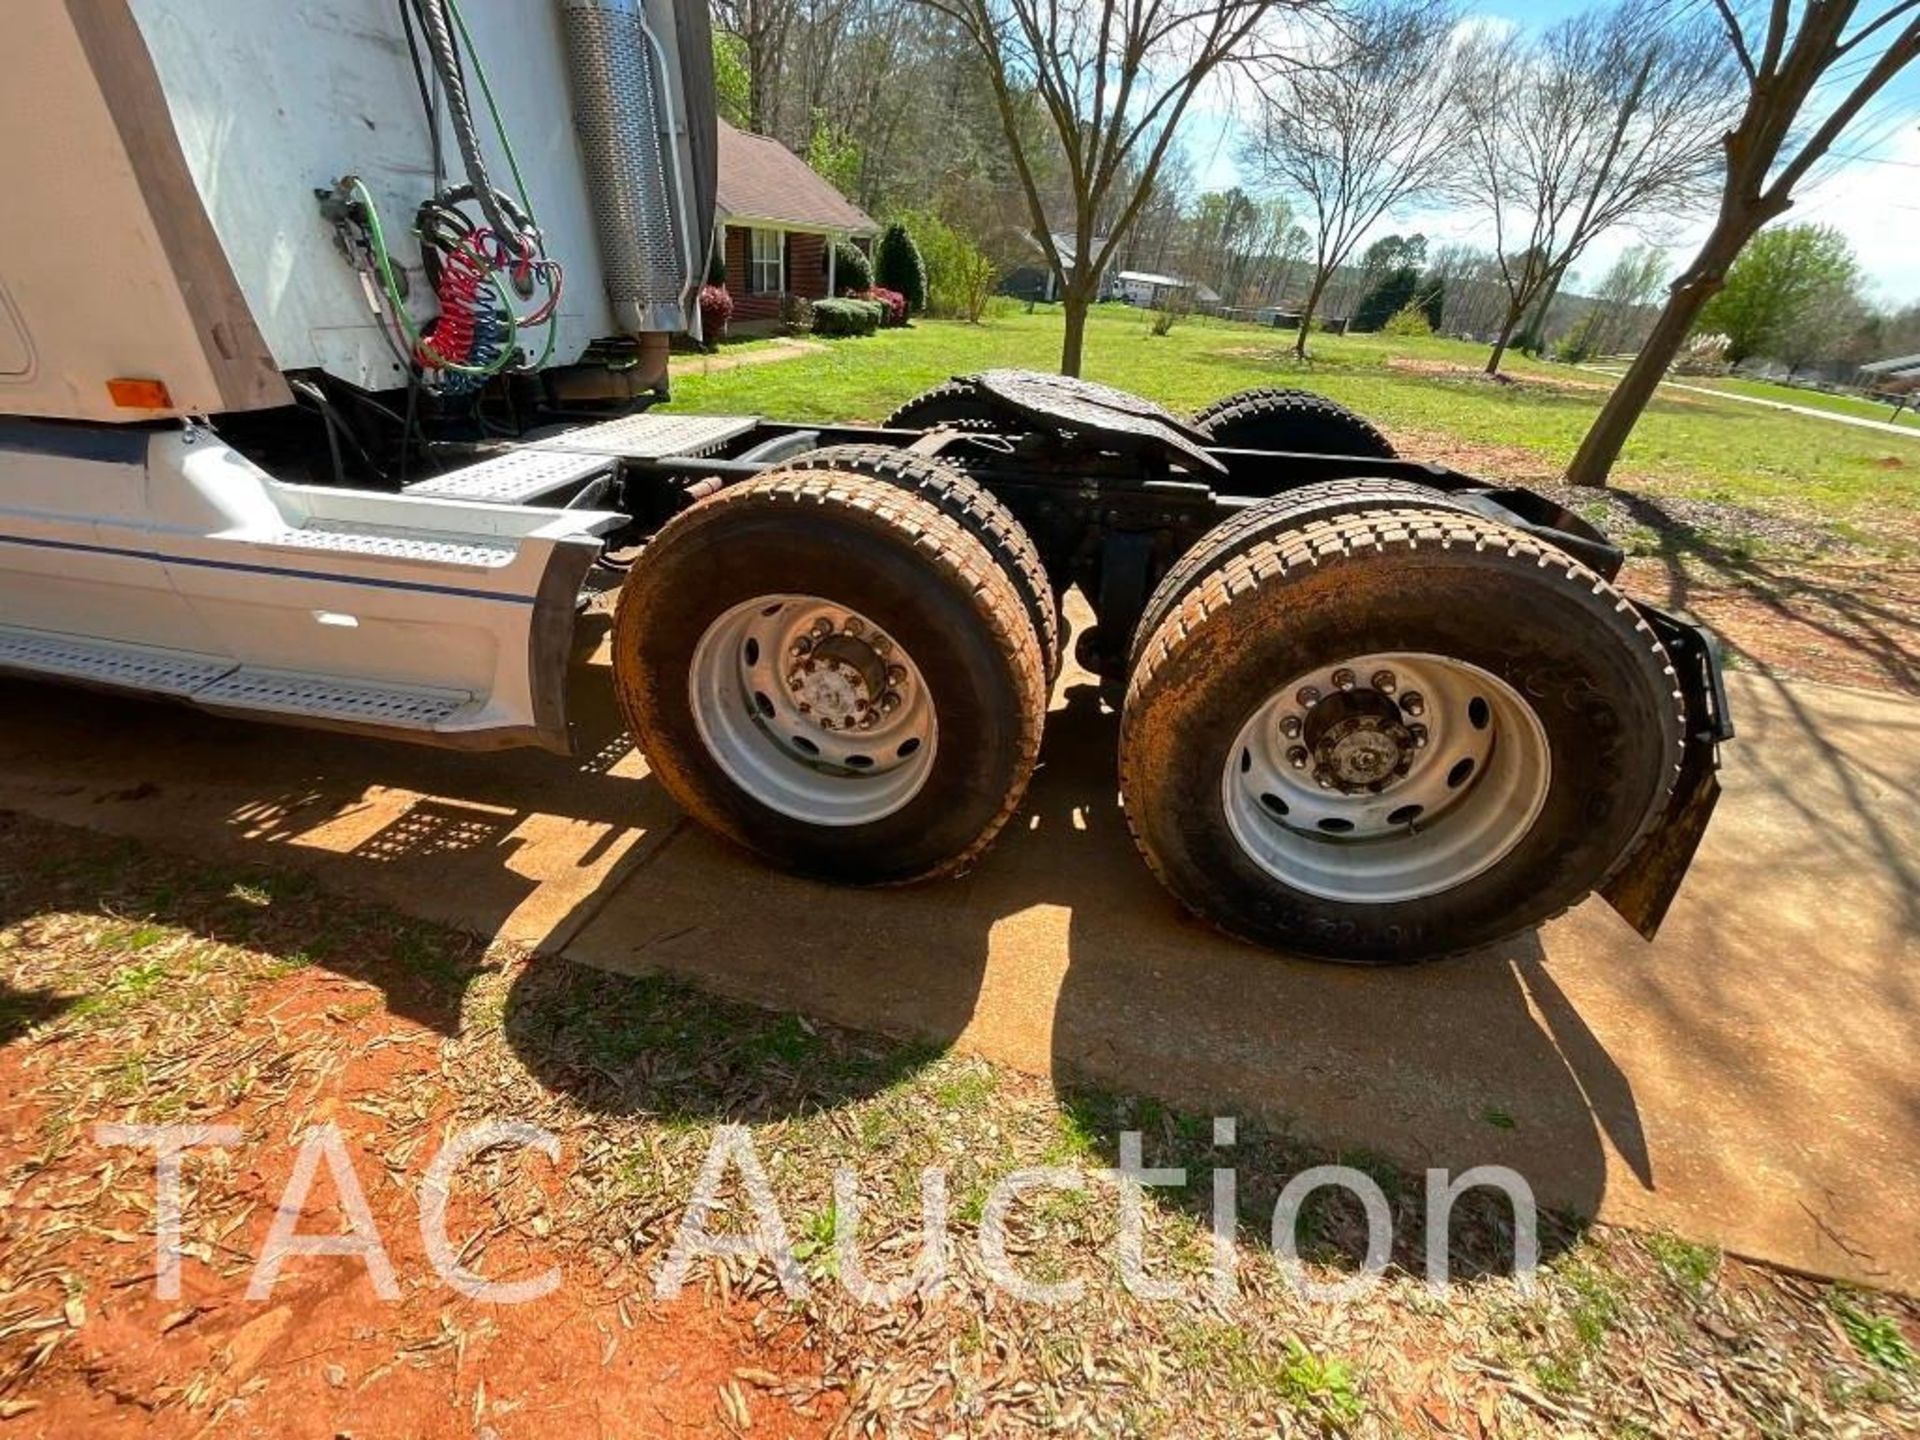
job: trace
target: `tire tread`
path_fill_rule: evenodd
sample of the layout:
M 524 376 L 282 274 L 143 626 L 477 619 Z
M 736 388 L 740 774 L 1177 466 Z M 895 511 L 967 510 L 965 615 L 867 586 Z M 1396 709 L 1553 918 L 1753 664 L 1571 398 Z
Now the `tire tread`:
M 615 627 L 619 627 L 630 607 L 641 608 L 648 575 L 647 552 L 687 539 L 749 507 L 829 510 L 856 524 L 905 539 L 931 570 L 969 593 L 1000 651 L 1012 661 L 1019 699 L 1015 777 L 992 817 L 970 844 L 920 871 L 891 881 L 904 884 L 958 873 L 973 864 L 1018 809 L 1037 762 L 1048 694 L 1042 653 L 1022 598 L 1007 570 L 968 528 L 927 499 L 891 481 L 844 470 L 779 467 L 715 493 L 670 520 L 647 547 L 623 591 Z M 754 849 L 752 838 L 699 802 L 697 789 L 676 777 L 670 788 L 696 819 Z M 627 715 L 635 713 L 630 695 L 640 678 L 623 672 L 618 660 L 630 647 L 619 643 L 616 629 L 615 682 Z
M 926 500 L 965 527 L 1007 571 L 1023 599 L 1041 647 L 1049 683 L 1057 676 L 1060 664 L 1059 607 L 1033 538 L 1000 500 L 959 470 L 934 458 L 881 445 L 850 444 L 830 447 L 798 456 L 780 468 L 793 471 L 838 470 L 869 476 L 895 485 Z
M 1218 400 L 1193 416 L 1194 427 L 1212 436 L 1216 430 L 1241 420 L 1268 416 L 1313 419 L 1332 423 L 1352 434 L 1359 443 L 1353 448 L 1335 452 L 1375 458 L 1393 458 L 1398 454 L 1390 440 L 1375 426 L 1352 409 L 1316 392 L 1296 388 L 1268 387 L 1241 391 Z
M 1462 509 L 1443 490 L 1392 477 L 1358 477 L 1316 482 L 1274 496 L 1235 513 L 1208 531 L 1173 563 L 1149 597 L 1133 636 L 1132 655 L 1136 663 L 1146 638 L 1203 575 L 1271 535 L 1313 519 L 1330 519 L 1344 514 L 1411 508 Z
M 1131 795 L 1139 793 L 1126 735 L 1127 721 L 1163 666 L 1212 618 L 1251 597 L 1265 582 L 1366 552 L 1382 555 L 1461 547 L 1500 554 L 1548 573 L 1612 624 L 1627 641 L 1645 647 L 1665 678 L 1676 738 L 1664 780 L 1631 838 L 1621 848 L 1608 870 L 1588 890 L 1537 921 L 1554 919 L 1602 888 L 1629 863 L 1661 817 L 1679 778 L 1684 751 L 1685 705 L 1678 678 L 1655 632 L 1628 599 L 1603 578 L 1566 553 L 1519 532 L 1473 514 L 1431 509 L 1405 509 L 1315 521 L 1268 536 L 1217 564 L 1196 580 L 1141 648 L 1129 680 L 1120 749 L 1120 785 L 1129 834 L 1152 872 L 1171 893 L 1174 887 L 1144 839 Z M 1484 940 L 1422 958 L 1441 960 L 1484 947 Z M 1199 918 L 1229 934 L 1213 917 L 1195 911 Z

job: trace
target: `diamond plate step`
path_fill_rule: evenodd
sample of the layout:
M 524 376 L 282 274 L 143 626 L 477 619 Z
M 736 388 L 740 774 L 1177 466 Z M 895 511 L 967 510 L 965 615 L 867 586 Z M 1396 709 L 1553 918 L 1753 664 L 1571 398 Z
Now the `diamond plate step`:
M 406 486 L 404 493 L 415 496 L 508 504 L 523 504 L 585 482 L 612 469 L 611 458 L 605 455 L 568 453 L 545 447 L 519 449 Z
M 193 697 L 198 704 L 225 709 L 265 711 L 323 720 L 335 720 L 400 729 L 429 730 L 473 701 L 465 692 L 359 684 L 243 666 L 197 692 Z
M 517 555 L 514 547 L 420 533 L 403 534 L 340 523 L 311 521 L 304 525 L 261 536 L 247 537 L 259 543 L 306 551 L 359 555 L 481 568 L 500 568 L 510 565 Z
M 699 456 L 753 430 L 760 422 L 758 416 L 660 415 L 643 413 L 576 429 L 405 487 L 404 493 L 415 496 L 522 505 L 584 482 L 612 469 L 617 460 Z
M 234 662 L 182 652 L 79 639 L 28 629 L 0 626 L 0 669 L 11 669 L 174 696 L 192 696 L 235 669 Z
M 695 415 L 659 415 L 643 413 L 582 428 L 538 442 L 540 450 L 595 454 L 610 457 L 645 459 L 700 455 L 753 430 L 760 422 L 759 416 Z

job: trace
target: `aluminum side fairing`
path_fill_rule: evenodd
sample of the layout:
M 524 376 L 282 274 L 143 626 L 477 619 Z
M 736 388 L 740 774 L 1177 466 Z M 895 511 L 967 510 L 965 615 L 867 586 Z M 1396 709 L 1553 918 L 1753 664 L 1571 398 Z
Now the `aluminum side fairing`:
M 209 708 L 479 748 L 530 742 L 565 749 L 565 664 L 579 584 L 616 516 L 602 512 L 493 505 L 281 484 L 202 427 L 134 431 L 11 423 L 0 435 L 0 668 L 184 697 Z

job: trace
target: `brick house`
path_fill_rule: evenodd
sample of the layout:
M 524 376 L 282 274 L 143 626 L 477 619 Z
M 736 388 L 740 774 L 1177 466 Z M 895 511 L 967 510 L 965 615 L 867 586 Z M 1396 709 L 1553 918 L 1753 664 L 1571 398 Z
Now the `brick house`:
M 734 299 L 733 330 L 762 328 L 778 320 L 783 294 L 819 299 L 832 293 L 832 241 L 845 238 L 869 252 L 879 226 L 777 140 L 746 133 L 720 122 L 718 147 L 717 226 L 725 244 L 726 286 Z

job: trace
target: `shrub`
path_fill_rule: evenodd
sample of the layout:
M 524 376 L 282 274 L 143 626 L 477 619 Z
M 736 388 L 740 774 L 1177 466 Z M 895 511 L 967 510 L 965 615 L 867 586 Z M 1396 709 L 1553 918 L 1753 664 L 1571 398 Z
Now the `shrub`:
M 872 265 L 865 253 L 849 241 L 839 240 L 833 243 L 833 257 L 836 295 L 844 296 L 868 290 L 874 283 Z
M 887 226 L 878 243 L 874 260 L 874 285 L 902 294 L 909 311 L 921 312 L 927 309 L 927 273 L 919 248 L 904 224 L 897 220 Z
M 1732 368 L 1726 357 L 1731 344 L 1730 338 L 1723 333 L 1708 332 L 1693 335 L 1669 367 L 1673 374 L 1715 376 L 1729 374 Z
M 859 336 L 872 334 L 877 328 L 885 307 L 876 302 L 851 298 L 818 300 L 813 306 L 813 334 L 825 337 Z
M 1390 317 L 1381 328 L 1383 334 L 1396 336 L 1430 336 L 1433 332 L 1433 327 L 1426 309 L 1421 300 L 1417 298 L 1410 301 Z
M 803 296 L 790 293 L 782 295 L 780 317 L 783 328 L 790 334 L 806 334 L 814 328 L 814 303 Z
M 987 306 L 999 277 L 997 267 L 972 240 L 929 210 L 905 214 L 899 223 L 904 224 L 923 259 L 927 285 L 926 312 L 938 316 L 960 318 L 977 324 Z
M 1596 307 L 1581 317 L 1558 343 L 1554 350 L 1555 357 L 1565 363 L 1580 364 L 1592 358 L 1600 330 L 1601 311 Z
M 730 294 L 722 285 L 706 284 L 698 292 L 698 304 L 704 342 L 710 347 L 725 337 L 734 309 L 734 303 Z
M 901 326 L 907 323 L 909 304 L 908 298 L 899 291 L 876 285 L 860 294 L 857 298 L 874 302 L 883 306 L 885 310 L 881 323 L 888 326 Z
M 1353 332 L 1373 332 L 1381 330 L 1390 319 L 1416 300 L 1419 283 L 1419 272 L 1410 266 L 1401 266 L 1386 272 L 1362 297 L 1353 313 L 1349 330 Z

